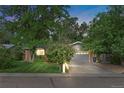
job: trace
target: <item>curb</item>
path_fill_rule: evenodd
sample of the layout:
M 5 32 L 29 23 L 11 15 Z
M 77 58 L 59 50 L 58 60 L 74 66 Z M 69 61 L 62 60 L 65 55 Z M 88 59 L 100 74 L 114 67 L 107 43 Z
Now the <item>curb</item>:
M 124 78 L 124 74 L 98 74 L 84 73 L 76 73 L 66 74 L 62 74 L 52 73 L 54 74 L 48 73 L 0 73 L 0 77 L 42 77 L 40 78 L 45 77 L 64 77 L 62 78 L 66 77 L 70 78 L 68 77 L 83 77 L 81 78 L 86 77 L 94 77 L 99 78 L 101 77 L 104 78 L 102 77 L 107 78 L 112 78 L 110 77 L 115 78 Z

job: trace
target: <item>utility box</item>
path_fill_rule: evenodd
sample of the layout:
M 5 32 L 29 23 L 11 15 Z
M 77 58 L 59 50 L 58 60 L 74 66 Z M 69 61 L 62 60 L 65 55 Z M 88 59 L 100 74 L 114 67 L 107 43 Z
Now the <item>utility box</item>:
M 96 57 L 93 57 L 93 61 L 95 64 L 96 61 Z

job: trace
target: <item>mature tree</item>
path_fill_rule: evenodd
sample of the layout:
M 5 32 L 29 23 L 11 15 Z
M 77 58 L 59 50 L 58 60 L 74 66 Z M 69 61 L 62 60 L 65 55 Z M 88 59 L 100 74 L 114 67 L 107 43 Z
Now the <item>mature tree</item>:
M 46 40 L 57 41 L 61 43 L 68 43 L 83 39 L 83 35 L 87 28 L 87 25 L 84 21 L 80 26 L 77 21 L 78 19 L 75 17 L 71 17 L 68 12 L 68 10 L 69 6 L 51 6 L 47 5 L 49 6 L 1 6 L 0 9 L 0 13 L 1 11 L 3 15 L 3 19 L 5 20 L 4 26 L 5 25 L 7 31 L 11 33 L 13 37 L 10 40 L 14 43 L 18 45 L 23 45 L 37 42 L 40 43 L 37 41 L 44 41 Z
M 98 14 L 94 19 L 91 24 L 88 32 L 88 36 L 85 38 L 84 42 L 88 50 L 92 50 L 93 51 L 97 54 L 99 55 L 103 53 L 110 54 L 111 54 L 115 57 L 116 57 L 120 58 L 124 56 L 124 42 L 123 44 L 124 36 L 124 16 L 120 16 L 123 12 L 124 6 L 109 6 L 109 8 L 108 12 Z
M 35 40 L 49 39 L 51 35 L 53 38 L 56 32 L 57 34 L 60 30 L 61 26 L 60 21 L 67 18 L 69 15 L 67 11 L 68 6 L 1 6 L 1 9 L 0 9 L 3 14 L 4 19 L 6 19 L 6 24 L 5 22 L 6 30 L 12 32 L 13 34 L 13 39 L 16 44 L 22 44 L 22 43 L 26 44 L 28 42 Z
M 72 42 L 76 39 L 77 35 L 78 26 L 77 19 L 78 18 L 73 17 L 69 17 L 69 18 L 64 20 L 61 22 L 62 24 L 61 32 L 59 37 L 60 37 L 62 41 L 68 42 Z
M 83 38 L 83 36 L 87 31 L 88 26 L 87 23 L 83 22 L 80 26 L 78 22 L 77 23 L 78 18 L 74 17 L 70 17 L 66 19 L 61 22 L 62 24 L 62 29 L 61 27 L 62 32 L 61 30 L 62 33 L 60 35 L 61 40 L 65 42 L 66 41 L 70 42 L 81 41 Z
M 9 43 L 10 35 L 11 37 L 10 33 L 5 30 L 5 25 L 4 27 L 5 19 L 4 21 L 2 16 L 0 16 L 0 44 L 7 43 Z
M 86 22 L 85 22 L 81 23 L 81 25 L 79 26 L 78 35 L 78 40 L 84 39 L 83 38 L 85 33 L 86 35 L 88 27 L 88 26 Z

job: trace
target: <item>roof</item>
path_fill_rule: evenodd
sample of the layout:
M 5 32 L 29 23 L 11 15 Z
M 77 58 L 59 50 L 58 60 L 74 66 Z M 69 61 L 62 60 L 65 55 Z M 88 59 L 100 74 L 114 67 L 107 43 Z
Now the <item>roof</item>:
M 77 41 L 75 42 L 68 45 L 70 45 L 81 44 L 83 42 Z
M 3 47 L 8 49 L 9 48 L 16 46 L 13 44 L 2 44 Z

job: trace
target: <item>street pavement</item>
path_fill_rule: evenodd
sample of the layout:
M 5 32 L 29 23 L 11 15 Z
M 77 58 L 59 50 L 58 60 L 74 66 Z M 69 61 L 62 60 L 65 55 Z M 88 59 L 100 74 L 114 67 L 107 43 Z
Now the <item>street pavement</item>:
M 102 76 L 98 75 L 86 75 L 80 74 L 79 76 L 77 75 L 70 75 L 72 74 L 64 75 L 57 75 L 59 74 L 49 75 L 39 74 L 39 76 L 36 75 L 32 73 L 32 76 L 28 75 L 25 76 L 25 74 L 19 74 L 22 76 L 16 76 L 8 75 L 8 77 L 6 73 L 6 76 L 0 76 L 0 87 L 3 88 L 124 88 L 124 75 L 106 75 Z

